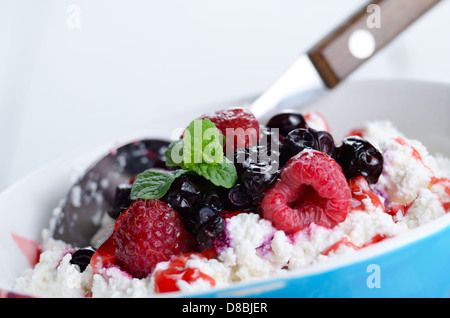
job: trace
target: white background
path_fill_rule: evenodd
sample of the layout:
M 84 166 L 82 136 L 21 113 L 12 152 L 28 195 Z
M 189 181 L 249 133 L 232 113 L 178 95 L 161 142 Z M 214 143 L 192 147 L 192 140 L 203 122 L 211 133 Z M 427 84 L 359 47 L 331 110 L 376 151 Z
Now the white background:
M 270 85 L 300 53 L 305 51 L 352 12 L 367 2 L 360 0 L 238 0 L 217 1 L 213 0 L 0 0 L 0 190 L 44 164 L 92 141 L 118 136 L 136 127 L 144 127 L 156 120 L 164 120 L 182 110 L 192 109 L 193 116 L 198 108 L 258 94 Z M 450 1 L 445 0 L 418 21 L 386 48 L 355 72 L 348 80 L 390 78 L 403 78 L 450 82 Z M 68 20 L 72 3 L 80 9 L 80 28 L 69 28 Z

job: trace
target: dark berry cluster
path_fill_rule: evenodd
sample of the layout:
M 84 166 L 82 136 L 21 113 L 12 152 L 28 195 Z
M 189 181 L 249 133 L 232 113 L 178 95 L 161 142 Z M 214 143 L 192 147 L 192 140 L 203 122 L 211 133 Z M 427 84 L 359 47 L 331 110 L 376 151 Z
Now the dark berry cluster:
M 279 170 L 279 149 L 281 145 L 277 135 L 273 135 L 270 130 L 263 127 L 260 130 L 260 137 L 257 144 L 246 148 L 241 148 L 234 151 L 232 159 L 236 168 L 238 176 L 238 182 L 230 189 L 215 186 L 203 178 L 191 175 L 185 175 L 176 180 L 162 200 L 166 202 L 182 216 L 187 230 L 196 237 L 199 250 L 204 250 L 212 246 L 213 242 L 225 228 L 224 212 L 230 212 L 243 211 L 256 213 L 264 191 L 276 180 Z
M 115 246 L 133 246 L 117 250 L 114 246 L 114 257 L 136 277 L 145 277 L 156 263 L 172 255 L 192 250 L 203 251 L 208 250 L 225 235 L 225 217 L 243 212 L 260 214 L 287 231 L 300 228 L 312 222 L 326 226 L 331 226 L 345 217 L 351 207 L 351 194 L 346 181 L 358 176 L 364 176 L 369 183 L 376 183 L 383 169 L 383 158 L 380 152 L 364 138 L 353 136 L 344 138 L 341 145 L 336 146 L 332 135 L 326 131 L 316 130 L 310 127 L 302 114 L 293 112 L 277 114 L 270 119 L 266 126 L 261 126 L 252 114 L 242 109 L 233 109 L 206 116 L 223 134 L 228 128 L 252 129 L 258 138 L 241 139 L 237 144 L 227 145 L 223 149 L 231 149 L 232 154 L 226 154 L 236 168 L 237 182 L 233 171 L 233 181 L 219 186 L 204 175 L 179 170 L 161 194 L 154 200 L 138 199 L 131 201 L 133 179 L 127 184 L 119 185 L 109 199 L 110 206 L 107 212 L 113 219 L 118 219 L 112 237 Z M 169 147 L 169 142 L 158 140 L 146 140 L 119 148 L 116 157 L 127 164 L 123 168 L 131 177 L 152 168 L 171 170 L 180 168 L 166 166 L 165 150 Z M 78 266 L 83 272 L 94 255 L 111 255 L 109 239 L 97 251 L 91 247 L 82 248 L 73 253 L 70 263 Z M 273 212 L 280 206 L 280 197 L 285 197 L 285 206 L 296 205 L 297 209 L 303 209 L 305 218 L 295 223 L 289 213 L 293 209 L 285 209 L 281 218 Z M 299 189 L 305 185 L 313 185 L 314 191 L 302 190 L 306 199 L 299 200 Z M 339 185 L 331 196 L 327 191 L 330 178 Z M 289 179 L 291 188 L 287 194 L 285 186 L 278 194 L 277 186 Z M 154 236 L 164 232 L 166 237 L 163 241 L 154 240 Z M 306 149 L 318 150 L 312 153 L 302 152 Z M 152 241 L 156 250 L 147 248 Z M 137 226 L 136 219 L 144 220 Z M 316 169 L 327 166 L 328 170 Z M 232 167 L 227 161 L 227 168 Z
M 261 137 L 257 145 L 250 148 L 240 149 L 236 150 L 234 156 L 234 161 L 239 177 L 238 183 L 235 187 L 237 191 L 241 192 L 243 197 L 247 198 L 246 202 L 249 204 L 245 205 L 235 203 L 234 205 L 242 210 L 254 209 L 255 211 L 265 190 L 276 180 L 280 166 L 279 160 L 280 154 L 279 149 L 281 144 L 278 138 L 274 139 L 270 129 L 261 129 L 262 133 Z
M 215 186 L 198 176 L 186 175 L 179 178 L 174 182 L 168 192 L 162 200 L 168 203 L 182 217 L 187 231 L 194 235 L 197 241 L 199 250 L 205 250 L 212 247 L 212 242 L 223 230 L 225 226 L 225 222 L 220 214 L 224 208 L 224 203 Z
M 282 149 L 280 161 L 282 165 L 286 164 L 289 159 L 294 156 L 298 153 L 305 149 L 312 149 L 321 151 L 331 156 L 334 154 L 335 148 L 334 140 L 331 134 L 325 131 L 317 131 L 311 128 L 299 128 L 291 131 L 286 137 Z
M 336 146 L 332 135 L 326 131 L 319 131 L 309 127 L 304 117 L 299 113 L 290 112 L 276 115 L 270 119 L 266 126 L 260 126 L 258 144 L 234 150 L 233 160 L 238 176 L 238 180 L 235 186 L 230 189 L 216 186 L 202 177 L 193 175 L 184 175 L 175 180 L 162 200 L 175 210 L 182 218 L 187 231 L 196 238 L 198 250 L 205 250 L 211 248 L 213 242 L 223 231 L 225 227 L 224 212 L 246 211 L 258 213 L 258 208 L 266 191 L 277 179 L 282 168 L 290 159 L 305 149 L 312 149 L 320 151 L 330 156 L 338 162 L 348 180 L 356 176 L 362 175 L 371 183 L 377 182 L 383 168 L 383 158 L 380 152 L 365 139 L 353 136 L 345 138 L 341 145 Z M 111 208 L 108 212 L 110 216 L 116 219 L 131 203 L 130 197 L 131 185 L 120 185 L 117 189 Z M 159 155 L 154 157 L 154 166 L 159 166 L 161 159 Z M 154 147 L 155 153 L 162 153 L 158 148 L 167 145 L 159 144 Z
M 371 183 L 376 183 L 382 171 L 383 165 L 383 156 L 375 147 L 366 140 L 357 136 L 351 136 L 344 139 L 341 145 L 336 146 L 332 135 L 325 131 L 318 131 L 309 127 L 301 114 L 289 113 L 282 114 L 277 115 L 270 119 L 268 124 L 272 128 L 278 128 L 280 132 L 280 139 L 282 143 L 280 155 L 280 163 L 282 167 L 287 163 L 289 159 L 305 149 L 312 149 L 321 151 L 329 155 L 337 161 L 341 166 L 345 175 L 348 180 L 357 176 L 363 176 Z

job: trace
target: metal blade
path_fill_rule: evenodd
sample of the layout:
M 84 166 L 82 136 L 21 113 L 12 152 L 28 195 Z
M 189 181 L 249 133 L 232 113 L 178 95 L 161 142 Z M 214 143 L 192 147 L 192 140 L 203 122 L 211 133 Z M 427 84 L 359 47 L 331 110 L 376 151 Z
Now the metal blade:
M 247 107 L 258 119 L 262 120 L 283 109 L 296 108 L 309 102 L 325 93 L 328 89 L 325 85 L 319 74 L 307 55 L 301 55 L 289 68 L 274 84 L 252 103 Z

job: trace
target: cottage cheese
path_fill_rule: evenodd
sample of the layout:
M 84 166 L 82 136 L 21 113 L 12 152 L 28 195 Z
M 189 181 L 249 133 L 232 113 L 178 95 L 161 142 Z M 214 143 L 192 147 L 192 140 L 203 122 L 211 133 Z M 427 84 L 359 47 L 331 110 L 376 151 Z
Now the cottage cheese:
M 44 242 L 43 251 L 40 256 L 39 263 L 32 269 L 26 270 L 16 281 L 15 289 L 31 295 L 40 295 L 46 297 L 84 297 L 90 289 L 92 285 L 92 271 L 90 267 L 81 274 L 78 266 L 70 265 L 71 255 L 75 249 L 61 241 L 55 240 L 51 238 L 47 238 Z
M 375 187 L 376 190 L 386 194 L 386 198 L 391 202 L 408 204 L 415 200 L 420 190 L 429 186 L 434 172 L 423 162 L 422 158 L 414 148 L 405 142 L 403 144 L 403 139 L 394 138 L 390 138 L 380 142 L 380 151 L 382 151 L 385 162 L 383 172 L 378 182 Z

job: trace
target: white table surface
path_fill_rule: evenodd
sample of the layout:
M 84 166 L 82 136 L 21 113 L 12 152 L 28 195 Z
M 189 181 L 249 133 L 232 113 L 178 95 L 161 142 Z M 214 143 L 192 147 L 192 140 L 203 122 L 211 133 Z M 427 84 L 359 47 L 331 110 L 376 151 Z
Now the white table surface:
M 193 116 L 199 115 L 195 109 L 257 94 L 269 86 L 290 64 L 294 59 L 366 1 L 358 0 L 321 0 L 317 1 L 297 0 L 230 0 L 226 1 L 208 0 L 140 0 L 125 1 L 111 0 L 0 0 L 0 190 L 44 164 L 94 140 L 113 139 L 136 127 L 143 127 L 155 120 L 163 120 L 181 110 L 192 109 Z M 450 83 L 450 1 L 444 0 L 356 72 L 348 80 L 398 78 L 420 79 Z M 79 20 L 72 20 L 77 9 Z

